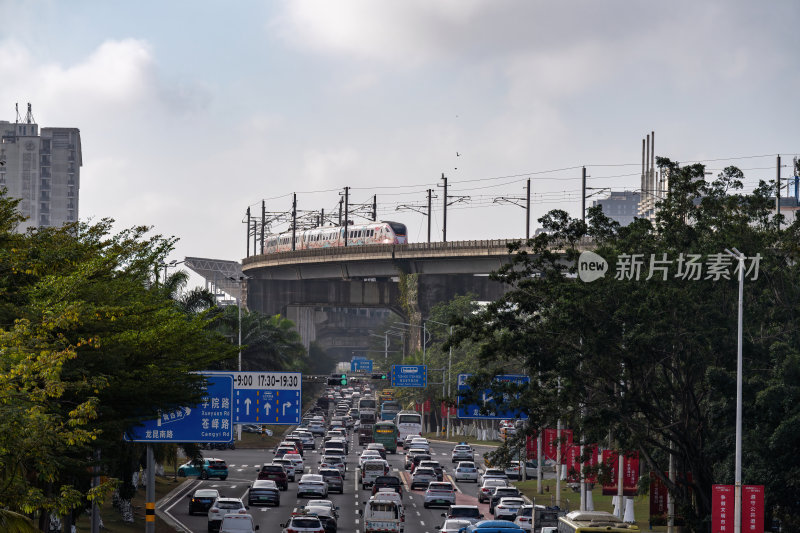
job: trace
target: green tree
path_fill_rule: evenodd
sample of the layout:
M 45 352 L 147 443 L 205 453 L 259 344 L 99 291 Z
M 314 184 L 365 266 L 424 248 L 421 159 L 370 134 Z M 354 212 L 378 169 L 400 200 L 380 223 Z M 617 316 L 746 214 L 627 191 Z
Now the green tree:
M 520 395 L 510 402 L 529 413 L 531 428 L 546 427 L 560 418 L 587 441 L 638 451 L 651 471 L 664 472 L 671 454 L 680 470 L 692 472 L 693 482 L 688 486 L 668 483 L 694 530 L 702 530 L 709 517 L 712 483 L 732 483 L 735 404 L 737 276 L 715 279 L 684 280 L 677 259 L 697 253 L 704 263 L 729 261 L 723 251 L 734 246 L 750 257 L 760 254 L 758 278 L 751 271 L 745 284 L 745 400 L 744 483 L 766 483 L 768 509 L 779 510 L 790 523 L 797 525 L 797 459 L 791 457 L 787 439 L 797 443 L 797 411 L 798 310 L 800 304 L 798 222 L 780 231 L 772 215 L 772 185 L 762 183 L 752 194 L 741 194 L 743 174 L 733 166 L 724 170 L 713 182 L 706 182 L 702 165 L 682 167 L 666 159 L 658 159 L 662 172 L 669 176 L 669 189 L 654 223 L 641 219 L 621 229 L 597 208 L 590 210 L 588 225 L 557 210 L 540 219 L 547 231 L 528 242 L 529 250 L 514 244 L 512 263 L 493 276 L 512 290 L 478 314 L 461 318 L 457 338 L 480 343 L 480 368 L 487 368 L 475 383 L 486 387 L 499 364 L 521 365 L 532 378 L 529 387 L 506 386 L 504 391 Z M 592 237 L 596 252 L 613 266 L 606 276 L 589 284 L 576 280 L 576 263 L 585 237 Z M 638 280 L 619 267 L 639 258 L 645 263 Z M 673 259 L 666 272 L 647 270 L 651 259 Z
M 307 354 L 299 335 L 294 329 L 294 322 L 280 315 L 268 316 L 258 312 L 241 309 L 242 371 L 288 370 L 303 371 L 308 367 Z M 239 324 L 239 309 L 235 306 L 226 306 L 216 318 L 217 330 L 234 344 L 238 344 Z M 237 358 L 232 358 L 224 363 L 224 369 L 237 369 Z
M 100 466 L 102 475 L 120 475 L 121 435 L 133 423 L 156 416 L 159 410 L 197 403 L 202 396 L 204 378 L 195 373 L 230 355 L 233 349 L 224 338 L 209 330 L 209 318 L 184 313 L 151 278 L 152 266 L 163 261 L 175 241 L 157 236 L 147 237 L 148 227 L 131 228 L 113 236 L 109 219 L 93 225 L 79 224 L 58 229 L 41 229 L 20 235 L 10 233 L 15 215 L 10 200 L 0 195 L 0 306 L 0 469 L 0 507 L 30 514 L 38 511 L 40 529 L 49 513 L 64 515 L 85 505 L 86 498 L 103 498 L 113 487 L 114 481 L 90 491 L 87 467 Z

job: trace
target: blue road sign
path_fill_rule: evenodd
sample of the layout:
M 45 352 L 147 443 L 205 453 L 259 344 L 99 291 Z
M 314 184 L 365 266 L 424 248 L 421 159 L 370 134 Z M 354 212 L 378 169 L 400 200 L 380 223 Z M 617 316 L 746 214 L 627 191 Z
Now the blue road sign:
M 519 410 L 514 410 L 508 409 L 491 411 L 485 415 L 481 413 L 481 406 L 477 404 L 464 405 L 460 396 L 457 400 L 458 404 L 457 417 L 465 419 L 528 419 L 527 414 Z M 525 384 L 530 382 L 530 377 L 522 375 L 497 375 L 494 380 L 504 382 L 511 382 L 521 384 Z M 504 403 L 508 398 L 501 398 L 495 399 L 491 388 L 481 392 L 481 397 L 483 405 L 494 405 L 498 403 Z M 458 374 L 458 392 L 470 390 L 467 380 L 472 374 Z
M 391 383 L 392 387 L 412 387 L 423 388 L 427 386 L 427 365 L 392 365 L 391 376 Z
M 297 425 L 301 423 L 302 401 L 302 374 L 298 372 L 232 372 L 234 391 L 234 423 L 241 424 L 251 423 L 256 424 Z
M 360 371 L 371 372 L 373 368 L 373 360 L 369 359 L 355 359 L 351 361 L 351 372 L 358 372 Z
M 190 407 L 182 407 L 173 411 L 161 413 L 158 419 L 150 420 L 130 429 L 125 435 L 125 440 L 146 443 L 168 442 L 224 443 L 233 441 L 232 405 L 233 401 L 233 379 L 230 374 L 207 375 L 208 385 L 204 401 L 198 405 Z

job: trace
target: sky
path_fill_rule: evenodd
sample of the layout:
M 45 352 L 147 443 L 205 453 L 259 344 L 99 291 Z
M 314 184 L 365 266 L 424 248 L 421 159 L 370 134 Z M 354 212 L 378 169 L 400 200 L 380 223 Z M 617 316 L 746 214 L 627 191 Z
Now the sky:
M 590 203 L 607 190 L 637 190 L 640 184 L 642 138 L 655 131 L 655 154 L 683 162 L 703 161 L 714 175 L 729 164 L 744 169 L 748 186 L 776 177 L 776 154 L 789 164 L 800 151 L 800 2 L 793 0 L 750 1 L 728 0 L 651 2 L 578 0 L 364 0 L 220 1 L 0 0 L 0 120 L 15 120 L 14 103 L 23 111 L 29 101 L 39 127 L 78 127 L 81 131 L 83 155 L 79 208 L 81 220 L 115 219 L 118 229 L 142 224 L 179 239 L 171 259 L 196 256 L 239 261 L 246 255 L 245 211 L 289 212 L 296 192 L 299 211 L 336 212 L 343 188 L 350 187 L 351 204 L 368 204 L 376 194 L 379 219 L 406 222 L 412 243 L 427 240 L 427 216 L 405 206 L 425 206 L 428 188 L 433 190 L 432 241 L 442 237 L 442 174 L 449 181 L 448 240 L 524 238 L 525 210 L 500 198 L 524 198 L 527 179 L 532 180 L 532 222 L 553 208 L 580 216 L 581 167 L 587 168 Z

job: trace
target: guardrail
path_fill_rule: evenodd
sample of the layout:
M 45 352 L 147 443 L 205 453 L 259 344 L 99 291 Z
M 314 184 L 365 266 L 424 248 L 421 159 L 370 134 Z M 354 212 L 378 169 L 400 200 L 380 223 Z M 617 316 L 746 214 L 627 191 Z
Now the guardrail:
M 454 252 L 459 251 L 468 252 L 485 251 L 487 255 L 504 255 L 508 253 L 508 244 L 519 242 L 523 239 L 491 239 L 489 240 L 477 240 L 399 244 L 376 244 L 341 247 L 331 247 L 300 250 L 250 256 L 242 261 L 243 266 L 264 262 L 276 262 L 285 264 L 310 258 L 327 258 L 357 255 L 384 255 L 388 258 L 406 257 L 415 255 L 420 252 L 434 252 L 434 255 L 441 255 L 441 252 Z M 577 244 L 578 248 L 592 247 L 595 243 L 590 239 L 580 239 Z

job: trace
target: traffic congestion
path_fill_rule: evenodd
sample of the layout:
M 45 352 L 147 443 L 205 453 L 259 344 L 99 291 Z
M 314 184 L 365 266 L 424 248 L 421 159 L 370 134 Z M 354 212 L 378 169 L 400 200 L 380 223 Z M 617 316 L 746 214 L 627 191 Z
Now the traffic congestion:
M 535 466 L 510 463 L 507 468 L 490 468 L 482 457 L 489 447 L 424 439 L 419 413 L 401 410 L 389 393 L 377 393 L 365 385 L 357 388 L 337 387 L 327 390 L 334 402 L 326 409 L 319 405 L 305 414 L 300 425 L 288 428 L 281 441 L 272 449 L 213 450 L 214 456 L 182 466 L 178 473 L 189 478 L 180 491 L 160 503 L 159 513 L 178 528 L 191 532 L 226 533 L 280 532 L 286 533 L 512 533 L 516 532 L 593 531 L 588 527 L 603 527 L 603 531 L 637 531 L 636 526 L 625 524 L 608 513 L 567 513 L 539 505 L 534 506 L 514 485 L 524 467 L 528 476 L 536 476 Z M 381 404 L 390 402 L 391 420 Z

